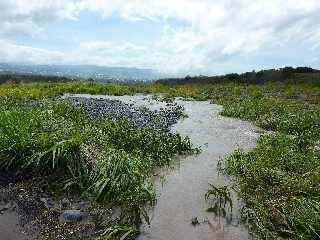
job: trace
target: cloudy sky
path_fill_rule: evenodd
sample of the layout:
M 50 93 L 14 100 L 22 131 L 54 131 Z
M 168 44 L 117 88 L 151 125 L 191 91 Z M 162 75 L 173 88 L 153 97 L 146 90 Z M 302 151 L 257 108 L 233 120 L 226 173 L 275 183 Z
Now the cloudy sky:
M 247 71 L 257 69 L 279 67 L 287 65 L 320 67 L 320 0 L 174 0 L 0 0 L 0 62 L 7 62 L 41 64 L 87 64 L 111 66 L 128 66 L 152 68 L 169 73 L 212 74 Z

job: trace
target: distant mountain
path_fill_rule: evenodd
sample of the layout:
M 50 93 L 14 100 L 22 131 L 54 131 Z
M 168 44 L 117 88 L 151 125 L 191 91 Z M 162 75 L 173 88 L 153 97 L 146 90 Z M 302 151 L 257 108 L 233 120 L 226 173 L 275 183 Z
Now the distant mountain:
M 159 79 L 167 77 L 166 75 L 159 72 L 155 70 L 149 69 L 144 69 L 124 67 L 108 67 L 88 65 L 30 65 L 16 64 L 0 63 L 0 74 L 14 73 L 15 74 L 27 74 L 34 75 L 51 76 L 66 77 L 76 79 L 87 79 L 91 78 L 100 81 L 118 81 L 122 82 L 127 81 L 150 81 Z
M 320 70 L 315 69 L 308 67 L 283 67 L 285 68 L 272 69 L 257 71 L 247 72 L 239 74 L 237 73 L 232 73 L 223 75 L 215 76 L 202 76 L 204 75 L 196 76 L 187 76 L 184 78 L 166 78 L 160 79 L 155 82 L 165 84 L 202 84 L 208 84 L 226 82 L 244 83 L 257 84 L 273 81 L 273 82 L 278 81 L 278 82 L 290 80 L 303 81 L 312 81 L 320 83 Z

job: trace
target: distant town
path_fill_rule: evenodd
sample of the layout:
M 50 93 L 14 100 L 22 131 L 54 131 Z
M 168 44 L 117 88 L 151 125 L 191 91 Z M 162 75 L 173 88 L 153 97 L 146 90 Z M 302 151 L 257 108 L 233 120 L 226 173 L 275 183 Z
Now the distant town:
M 111 81 L 115 82 L 136 81 L 140 81 L 145 82 L 159 79 L 168 77 L 169 76 L 152 69 L 146 69 L 123 67 L 105 67 L 101 66 L 81 65 L 38 65 L 16 64 L 0 63 L 0 74 L 12 74 L 35 75 L 50 76 L 65 77 L 75 79 L 92 79 L 105 82 Z

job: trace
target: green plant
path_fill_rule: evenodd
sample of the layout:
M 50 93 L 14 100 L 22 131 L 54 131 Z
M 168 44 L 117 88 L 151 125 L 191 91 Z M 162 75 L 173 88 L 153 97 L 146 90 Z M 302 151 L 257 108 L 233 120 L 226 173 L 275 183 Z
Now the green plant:
M 226 161 L 225 172 L 235 177 L 235 181 L 239 186 L 239 194 L 246 204 L 242 211 L 242 215 L 249 227 L 265 239 L 284 237 L 295 239 L 306 239 L 319 238 L 319 154 L 320 126 L 320 88 L 319 81 L 315 81 L 307 74 L 301 75 L 293 74 L 290 79 L 272 79 L 273 75 L 256 84 L 242 81 L 229 81 L 211 83 L 194 81 L 183 84 L 166 83 L 144 84 L 105 84 L 87 81 L 58 82 L 54 83 L 0 84 L 0 159 L 1 169 L 15 169 L 20 168 L 27 172 L 46 174 L 60 173 L 63 177 L 63 183 L 68 182 L 65 188 L 82 193 L 88 192 L 98 194 L 92 186 L 103 176 L 94 165 L 97 158 L 102 168 L 109 166 L 132 169 L 139 169 L 139 173 L 147 177 L 154 167 L 168 164 L 174 154 L 190 150 L 190 142 L 178 136 L 162 136 L 149 132 L 131 130 L 125 123 L 88 123 L 82 116 L 79 121 L 73 118 L 76 114 L 55 110 L 46 113 L 46 109 L 30 111 L 31 100 L 41 101 L 55 98 L 66 93 L 82 93 L 118 95 L 140 93 L 160 94 L 169 102 L 175 97 L 182 97 L 197 100 L 208 100 L 224 106 L 223 115 L 252 121 L 262 128 L 280 133 L 260 138 L 256 149 L 248 153 L 237 151 Z M 118 164 L 109 162 L 118 152 L 127 160 Z M 103 190 L 99 198 L 112 198 L 107 191 Z M 137 215 L 137 206 L 130 206 L 129 210 Z M 90 148 L 90 154 L 82 154 L 81 149 Z M 115 192 L 123 187 L 111 188 Z M 30 165 L 26 166 L 26 159 L 30 160 Z M 124 194 L 118 200 L 127 198 Z
M 68 166 L 72 159 L 78 161 L 78 149 L 82 141 L 82 137 L 80 133 L 80 120 L 83 116 L 80 110 L 63 104 L 59 105 L 52 105 L 48 104 L 45 109 L 43 108 L 32 109 L 31 111 L 15 108 L 9 111 L 1 111 L 0 116 L 0 168 L 8 171 L 18 169 L 38 174 L 48 174 L 59 169 L 63 169 Z
M 320 156 L 319 152 L 315 152 L 300 145 L 300 140 L 283 134 L 262 136 L 259 140 L 257 148 L 249 153 L 244 153 L 239 150 L 227 159 L 225 169 L 226 173 L 236 176 L 239 181 L 239 194 L 245 200 L 246 204 L 243 210 L 243 219 L 250 224 L 251 227 L 263 237 L 267 236 L 274 238 L 277 236 L 289 237 L 295 239 L 313 239 L 319 237 L 319 216 L 320 192 L 319 188 L 320 178 L 320 169 L 319 164 Z
M 138 234 L 139 232 L 139 230 L 135 228 L 128 226 L 114 226 L 106 229 L 101 232 L 101 236 L 98 238 L 102 240 L 104 239 L 106 240 L 113 239 L 117 239 L 121 240 L 134 239 L 134 236 Z
M 207 211 L 212 212 L 219 216 L 226 217 L 227 213 L 226 209 L 228 209 L 228 208 L 232 211 L 233 204 L 232 202 L 230 190 L 228 186 L 224 186 L 218 187 L 211 184 L 210 183 L 210 187 L 207 192 L 205 196 L 205 198 L 208 202 L 209 198 L 212 201 L 211 205 L 207 210 Z

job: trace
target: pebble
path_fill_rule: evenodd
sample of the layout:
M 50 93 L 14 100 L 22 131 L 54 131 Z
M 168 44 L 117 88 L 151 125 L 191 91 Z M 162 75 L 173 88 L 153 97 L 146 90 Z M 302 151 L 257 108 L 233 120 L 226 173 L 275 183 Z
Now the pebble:
M 49 198 L 40 198 L 40 200 L 43 204 L 45 208 L 49 209 L 54 208 L 55 204 L 53 200 Z
M 8 210 L 11 208 L 12 208 L 12 204 L 10 203 L 5 204 L 7 205 L 1 206 L 0 207 L 0 212 Z
M 63 222 L 78 222 L 82 220 L 83 219 L 83 215 L 80 210 L 67 210 L 63 211 L 60 217 L 60 220 Z
M 68 97 L 63 100 L 70 102 L 76 106 L 82 106 L 84 109 L 87 116 L 91 119 L 108 118 L 115 121 L 126 120 L 130 123 L 135 127 L 140 128 L 146 128 L 164 132 L 169 132 L 171 126 L 176 123 L 182 116 L 182 108 L 176 107 L 168 107 L 157 110 L 152 111 L 148 109 L 142 108 L 135 108 L 130 104 L 125 103 L 119 100 L 103 99 L 86 98 L 76 97 Z
M 69 199 L 65 198 L 63 198 L 60 202 L 60 204 L 62 208 L 66 208 L 70 203 Z
M 81 209 L 87 209 L 91 207 L 91 202 L 89 201 L 82 201 L 78 203 L 78 208 Z

